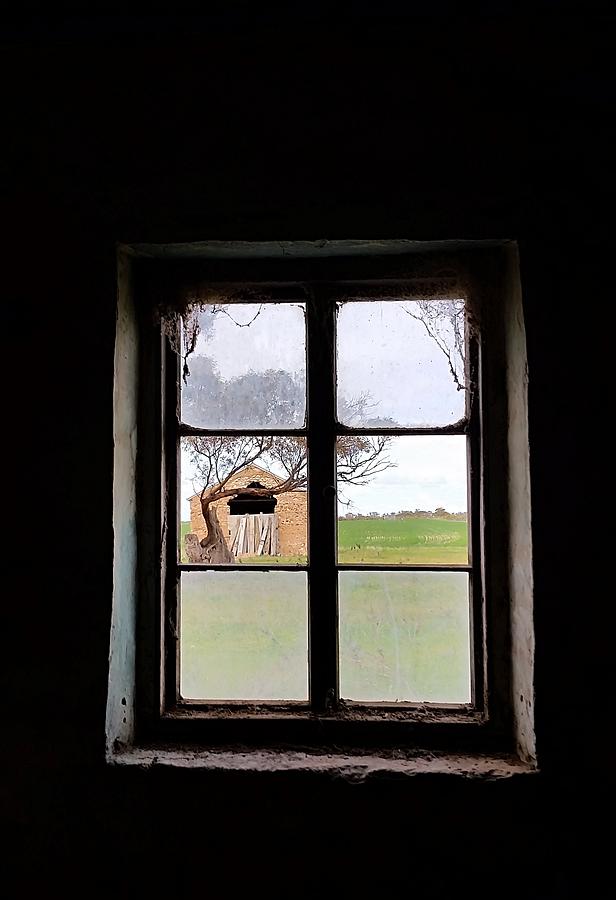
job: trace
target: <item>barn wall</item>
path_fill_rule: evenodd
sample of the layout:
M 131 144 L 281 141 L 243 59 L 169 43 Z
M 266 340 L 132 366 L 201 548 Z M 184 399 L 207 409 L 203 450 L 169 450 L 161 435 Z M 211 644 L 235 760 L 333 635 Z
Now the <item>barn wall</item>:
M 305 492 L 295 491 L 279 495 L 276 509 L 279 517 L 280 555 L 284 556 L 295 555 L 306 555 L 307 551 L 307 496 Z

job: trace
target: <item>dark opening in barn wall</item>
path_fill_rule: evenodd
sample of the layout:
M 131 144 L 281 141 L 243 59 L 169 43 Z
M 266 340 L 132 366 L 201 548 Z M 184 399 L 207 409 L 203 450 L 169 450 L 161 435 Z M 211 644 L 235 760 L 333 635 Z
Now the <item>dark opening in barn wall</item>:
M 229 511 L 229 515 L 238 515 L 263 513 L 270 514 L 274 514 L 277 503 L 276 498 L 271 494 L 258 495 L 247 491 L 242 491 L 228 501 Z M 265 486 L 257 481 L 252 481 L 247 485 L 247 489 L 266 490 Z

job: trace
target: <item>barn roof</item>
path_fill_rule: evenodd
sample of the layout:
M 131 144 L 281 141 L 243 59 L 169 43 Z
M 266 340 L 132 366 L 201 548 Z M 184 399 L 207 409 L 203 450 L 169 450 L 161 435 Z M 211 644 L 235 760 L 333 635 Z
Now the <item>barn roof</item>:
M 252 463 L 237 471 L 233 477 L 234 478 L 242 474 L 242 472 L 256 470 L 276 480 L 279 484 L 283 482 L 284 479 L 265 469 L 253 463 Z M 301 493 L 305 493 L 305 490 L 301 489 L 296 489 L 288 492 L 288 493 L 292 493 L 296 492 Z M 190 500 L 196 498 L 200 495 L 196 493 L 187 498 Z M 238 487 L 238 493 L 242 488 Z

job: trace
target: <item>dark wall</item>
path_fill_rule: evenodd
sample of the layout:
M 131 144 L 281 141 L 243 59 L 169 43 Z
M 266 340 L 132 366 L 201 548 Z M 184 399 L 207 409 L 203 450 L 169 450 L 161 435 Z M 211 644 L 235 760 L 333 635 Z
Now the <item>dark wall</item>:
M 594 365 L 606 351 L 610 317 L 604 311 L 607 234 L 602 212 L 612 186 L 611 103 L 607 66 L 613 39 L 612 20 L 548 14 L 521 19 L 414 16 L 372 11 L 340 17 L 316 12 L 257 16 L 254 11 L 241 22 L 224 13 L 207 21 L 52 19 L 11 25 L 2 57 L 5 178 L 6 182 L 4 287 L 8 399 L 5 440 L 17 450 L 3 485 L 18 513 L 15 569 L 7 593 L 8 622 L 4 643 L 12 659 L 5 703 L 4 813 L 8 819 L 6 854 L 20 886 L 72 884 L 85 894 L 104 888 L 122 896 L 150 869 L 168 893 L 234 894 L 241 885 L 298 893 L 323 891 L 327 878 L 385 892 L 394 886 L 427 898 L 470 889 L 478 896 L 576 897 L 599 876 L 604 846 L 589 804 L 605 796 L 604 732 L 589 703 L 608 681 L 603 599 L 595 572 L 604 549 L 593 525 L 603 497 L 600 438 L 579 433 L 601 409 Z M 114 242 L 222 239 L 306 239 L 323 238 L 513 238 L 519 240 L 529 352 L 537 655 L 536 706 L 541 775 L 531 780 L 453 783 L 451 779 L 361 784 L 305 776 L 265 777 L 160 771 L 108 771 L 102 763 L 112 581 L 112 390 L 115 308 Z

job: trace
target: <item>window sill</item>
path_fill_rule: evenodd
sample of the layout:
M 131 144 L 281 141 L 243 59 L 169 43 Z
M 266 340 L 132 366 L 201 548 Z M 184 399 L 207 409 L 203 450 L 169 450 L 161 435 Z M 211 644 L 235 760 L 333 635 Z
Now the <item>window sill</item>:
M 455 776 L 465 779 L 498 780 L 537 773 L 537 768 L 510 754 L 456 754 L 434 751 L 374 751 L 363 753 L 358 751 L 325 753 L 316 751 L 308 752 L 293 750 L 255 749 L 251 750 L 222 748 L 218 749 L 191 749 L 168 746 L 123 748 L 109 755 L 107 761 L 110 765 L 119 767 L 193 769 L 222 773 L 248 772 L 253 774 L 292 773 L 318 774 L 355 782 L 362 782 L 386 777 Z

